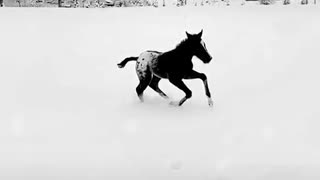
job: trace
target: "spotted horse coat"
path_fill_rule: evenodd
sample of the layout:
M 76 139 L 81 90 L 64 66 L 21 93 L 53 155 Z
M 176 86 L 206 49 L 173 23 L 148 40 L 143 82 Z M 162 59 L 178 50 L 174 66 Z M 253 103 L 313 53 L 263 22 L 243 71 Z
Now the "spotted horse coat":
M 153 51 L 145 51 L 140 54 L 137 60 L 136 65 L 136 72 L 140 82 L 137 88 L 136 87 L 136 91 L 141 101 L 143 101 L 143 90 L 148 86 L 149 86 L 154 90 L 159 93 L 160 96 L 168 100 L 168 96 L 163 92 L 162 92 L 158 86 L 159 81 L 163 78 L 167 79 L 167 75 L 165 73 L 161 73 L 161 72 L 158 65 L 158 58 L 162 53 L 163 52 Z
M 143 101 L 143 92 L 148 86 L 160 94 L 163 98 L 169 98 L 166 94 L 159 89 L 158 84 L 161 79 L 168 79 L 174 85 L 180 89 L 185 92 L 186 96 L 177 102 L 172 102 L 169 104 L 181 106 L 187 99 L 191 98 L 192 94 L 191 90 L 185 85 L 182 79 L 201 79 L 204 84 L 206 96 L 208 97 L 208 103 L 211 107 L 213 103 L 209 89 L 206 75 L 193 70 L 192 57 L 195 56 L 205 63 L 209 63 L 212 58 L 208 52 L 206 48 L 205 44 L 201 38 L 202 30 L 200 33 L 195 35 L 191 35 L 187 33 L 188 38 L 184 40 L 174 49 L 170 51 L 163 52 L 153 51 L 145 51 L 141 53 L 138 57 L 129 57 L 125 59 L 120 63 L 118 65 L 119 68 L 123 68 L 127 62 L 132 61 L 136 61 L 136 72 L 140 82 L 136 89 L 137 94 L 141 101 Z

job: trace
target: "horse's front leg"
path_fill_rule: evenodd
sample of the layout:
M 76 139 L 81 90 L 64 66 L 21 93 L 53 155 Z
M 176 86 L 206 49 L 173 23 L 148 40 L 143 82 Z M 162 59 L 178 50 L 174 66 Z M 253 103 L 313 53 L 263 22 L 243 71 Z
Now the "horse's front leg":
M 204 73 L 200 73 L 196 71 L 193 70 L 191 71 L 185 76 L 184 75 L 184 79 L 201 79 L 203 81 L 205 89 L 205 92 L 208 99 L 208 102 L 209 106 L 213 106 L 213 102 L 211 96 L 210 90 L 209 89 L 206 75 Z
M 178 78 L 177 76 L 171 76 L 170 78 L 169 76 L 169 81 L 174 85 L 180 89 L 185 92 L 185 97 L 183 98 L 178 102 L 172 102 L 169 104 L 173 105 L 176 105 L 181 106 L 187 99 L 191 98 L 192 94 L 191 90 L 186 86 L 182 80 L 182 78 Z

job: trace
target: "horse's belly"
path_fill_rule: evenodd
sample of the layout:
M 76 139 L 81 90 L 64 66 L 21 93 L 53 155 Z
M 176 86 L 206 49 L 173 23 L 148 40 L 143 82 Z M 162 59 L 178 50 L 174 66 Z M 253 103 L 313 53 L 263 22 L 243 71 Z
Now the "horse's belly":
M 160 78 L 162 78 L 167 79 L 168 77 L 167 73 L 166 73 L 162 71 L 157 68 L 152 68 L 152 71 L 154 75 Z
M 160 78 L 168 78 L 166 71 L 165 71 L 160 67 L 158 62 L 158 58 L 154 58 L 150 63 L 151 70 L 154 75 Z

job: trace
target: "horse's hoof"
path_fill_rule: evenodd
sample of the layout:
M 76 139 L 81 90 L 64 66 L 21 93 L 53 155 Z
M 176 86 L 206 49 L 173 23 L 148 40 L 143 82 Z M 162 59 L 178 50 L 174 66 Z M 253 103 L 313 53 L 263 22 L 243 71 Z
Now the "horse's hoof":
M 179 102 L 177 101 L 171 101 L 169 104 L 173 106 L 179 106 Z
M 120 64 L 118 64 L 117 65 L 119 68 L 123 68 L 124 66 Z
M 167 96 L 162 96 L 165 100 L 169 100 L 171 99 Z
M 213 107 L 213 103 L 212 99 L 209 99 L 208 101 L 208 105 L 211 107 Z
M 142 102 L 143 104 L 144 100 L 143 96 L 138 96 L 141 104 Z

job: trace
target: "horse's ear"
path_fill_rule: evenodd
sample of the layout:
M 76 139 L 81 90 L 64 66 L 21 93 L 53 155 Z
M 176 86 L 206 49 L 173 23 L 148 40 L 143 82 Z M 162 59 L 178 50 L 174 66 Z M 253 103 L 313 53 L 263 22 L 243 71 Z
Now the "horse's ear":
M 198 35 L 199 38 L 201 38 L 203 33 L 203 28 L 200 33 Z
M 192 35 L 190 34 L 186 31 L 187 38 L 191 38 Z

